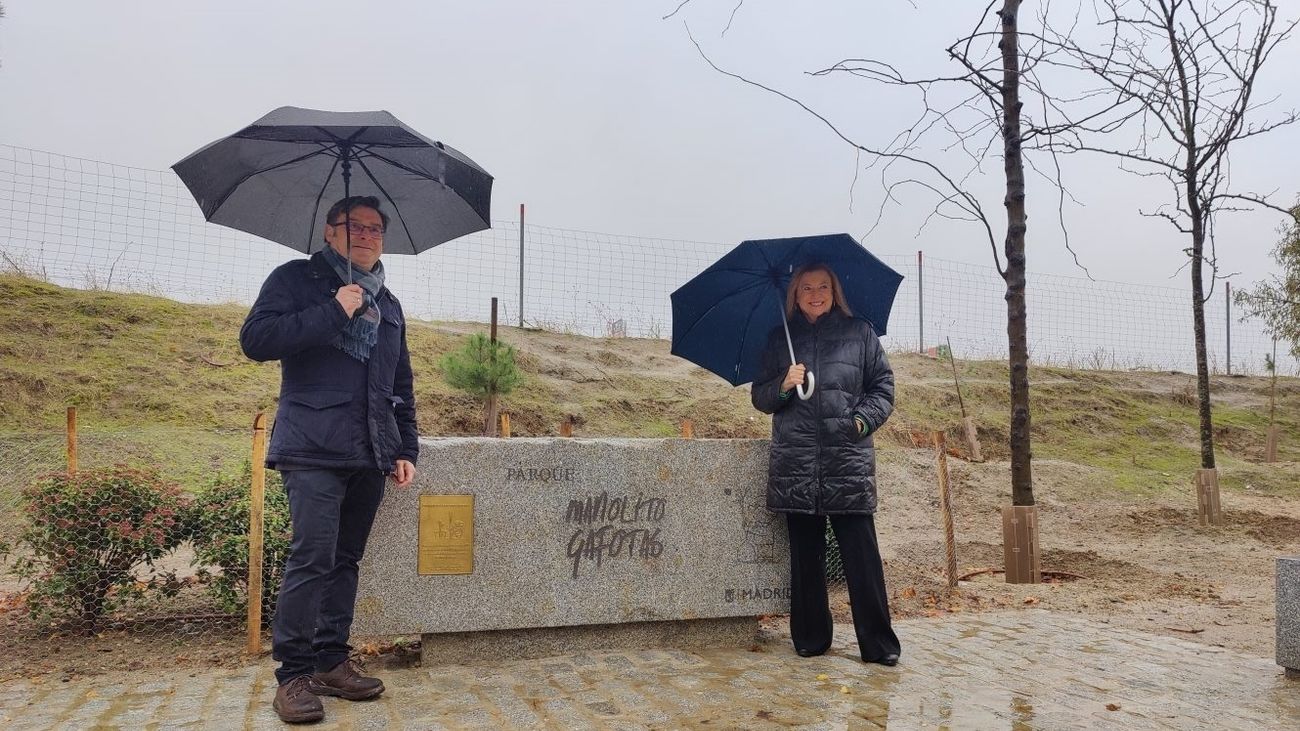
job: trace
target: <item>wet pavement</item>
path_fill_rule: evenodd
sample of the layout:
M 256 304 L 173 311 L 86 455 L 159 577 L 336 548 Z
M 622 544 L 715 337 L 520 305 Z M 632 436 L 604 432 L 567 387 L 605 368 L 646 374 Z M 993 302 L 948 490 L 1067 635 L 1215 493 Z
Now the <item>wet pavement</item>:
M 878 729 L 1300 729 L 1300 680 L 1288 680 L 1272 661 L 1184 641 L 1132 631 L 1072 615 L 1032 610 L 900 622 L 895 626 L 905 649 L 901 664 L 891 669 L 857 660 L 850 626 L 838 626 L 835 646 L 825 657 L 798 658 L 783 638 L 745 650 L 597 652 L 526 661 L 384 671 L 388 691 L 381 699 L 361 704 L 325 698 L 327 719 L 317 729 Z M 57 679 L 9 683 L 0 696 L 0 729 L 283 729 L 270 707 L 274 680 L 270 661 L 240 670 L 217 670 L 188 676 L 108 675 L 60 684 Z

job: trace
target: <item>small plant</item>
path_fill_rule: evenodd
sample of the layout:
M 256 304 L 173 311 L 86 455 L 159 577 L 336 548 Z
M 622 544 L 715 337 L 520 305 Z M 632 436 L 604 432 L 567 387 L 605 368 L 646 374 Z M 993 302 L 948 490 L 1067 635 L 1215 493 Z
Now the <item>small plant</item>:
M 138 580 L 136 572 L 141 565 L 152 567 L 154 561 L 175 548 L 184 539 L 186 500 L 177 487 L 164 481 L 154 470 L 137 470 L 121 465 L 108 469 L 83 471 L 74 475 L 52 474 L 39 479 L 23 491 L 24 511 L 27 522 L 10 551 L 15 554 L 14 573 L 31 583 L 25 606 L 36 621 L 67 621 L 86 633 L 94 632 L 105 615 L 131 599 L 140 597 L 155 582 Z
M 1093 370 L 1115 370 L 1115 359 L 1113 351 L 1109 351 L 1103 347 L 1097 347 L 1089 354 L 1088 367 Z
M 190 521 L 195 553 L 193 564 L 201 567 L 214 566 L 221 570 L 215 574 L 201 568 L 200 573 L 221 610 L 233 613 L 242 612 L 248 605 L 248 548 L 251 466 L 246 460 L 237 474 L 220 474 L 198 491 L 192 507 Z M 291 544 L 291 524 L 287 499 L 279 472 L 267 470 L 264 505 L 262 616 L 264 622 L 269 622 L 279 590 L 284 566 Z
M 494 342 L 480 332 L 470 336 L 462 347 L 445 355 L 439 364 L 449 384 L 484 400 L 486 436 L 495 434 L 497 396 L 509 394 L 522 380 L 522 373 L 516 364 L 514 348 L 498 341 Z

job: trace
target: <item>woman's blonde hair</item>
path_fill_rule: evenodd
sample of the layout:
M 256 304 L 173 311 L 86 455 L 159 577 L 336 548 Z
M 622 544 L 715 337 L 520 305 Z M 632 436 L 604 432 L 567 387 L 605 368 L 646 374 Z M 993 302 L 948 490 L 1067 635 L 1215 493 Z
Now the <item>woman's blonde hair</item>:
M 797 290 L 801 279 L 804 275 L 815 272 L 825 272 L 831 281 L 834 306 L 840 310 L 845 316 L 852 317 L 852 313 L 847 303 L 842 286 L 835 272 L 823 263 L 814 262 L 801 266 L 794 271 L 787 289 L 785 310 L 787 319 L 793 318 L 797 308 Z

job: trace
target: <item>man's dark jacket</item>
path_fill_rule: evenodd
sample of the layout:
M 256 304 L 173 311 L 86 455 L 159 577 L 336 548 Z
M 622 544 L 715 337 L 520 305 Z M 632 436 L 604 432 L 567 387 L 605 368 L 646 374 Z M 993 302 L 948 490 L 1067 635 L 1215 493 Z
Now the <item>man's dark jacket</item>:
M 403 314 L 399 302 L 385 286 L 376 298 L 382 317 L 377 340 L 367 362 L 358 361 L 330 343 L 349 322 L 345 311 L 335 298 L 338 288 L 345 285 L 319 252 L 307 260 L 292 260 L 271 272 L 240 331 L 240 344 L 247 357 L 259 361 L 280 360 L 282 376 L 279 405 L 268 450 L 267 465 L 333 468 L 338 469 L 377 468 L 390 473 L 397 458 L 417 462 L 418 444 L 412 376 Z
M 834 308 L 811 325 L 799 311 L 789 321 L 796 361 L 804 364 L 816 379 L 813 397 L 804 402 L 794 393 L 785 399 L 780 398 L 781 384 L 791 363 L 782 327 L 775 328 L 769 336 L 751 393 L 753 405 L 762 412 L 774 414 L 769 469 L 767 506 L 775 512 L 814 514 L 873 514 L 877 505 L 874 444 L 871 434 L 883 425 L 893 410 L 894 378 L 881 344 L 867 322 L 846 316 Z M 867 429 L 860 435 L 853 416 L 862 419 Z

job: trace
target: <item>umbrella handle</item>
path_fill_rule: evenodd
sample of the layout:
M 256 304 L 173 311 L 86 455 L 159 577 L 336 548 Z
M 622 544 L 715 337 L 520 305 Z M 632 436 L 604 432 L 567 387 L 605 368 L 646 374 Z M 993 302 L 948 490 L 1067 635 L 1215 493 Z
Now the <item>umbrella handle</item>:
M 810 371 L 806 373 L 807 388 L 805 391 L 803 384 L 798 384 L 796 387 L 797 394 L 801 400 L 808 400 L 813 395 L 815 388 L 815 378 L 813 373 Z
M 815 379 L 812 372 L 808 371 L 805 374 L 805 380 L 808 382 L 806 391 L 803 384 L 797 384 L 796 389 L 800 399 L 806 401 L 813 395 L 815 388 Z M 790 333 L 783 308 L 781 311 L 781 319 L 784 330 L 791 362 L 792 366 L 797 363 Z

